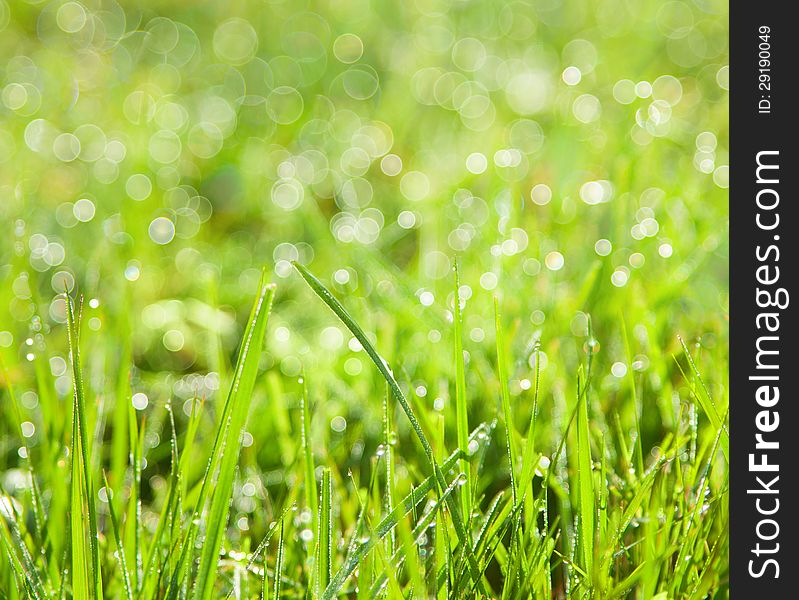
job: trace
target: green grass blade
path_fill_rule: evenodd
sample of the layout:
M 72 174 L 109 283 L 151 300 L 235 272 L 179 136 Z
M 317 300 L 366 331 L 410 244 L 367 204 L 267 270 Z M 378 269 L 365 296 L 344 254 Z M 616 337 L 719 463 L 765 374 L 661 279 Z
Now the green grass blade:
M 95 501 L 90 470 L 90 457 L 85 410 L 86 402 L 82 376 L 80 357 L 78 323 L 75 312 L 75 307 L 71 298 L 67 293 L 67 324 L 73 379 L 73 403 L 72 436 L 70 452 L 72 476 L 70 500 L 73 595 L 85 594 L 86 598 L 102 598 L 102 589 L 98 543 L 98 533 Z
M 588 585 L 591 586 L 593 569 L 595 508 L 592 465 L 590 445 L 588 413 L 588 394 L 582 392 L 582 387 L 588 385 L 582 382 L 582 377 L 578 374 L 577 446 L 577 475 L 581 530 L 580 537 L 580 542 L 582 550 L 582 567 L 586 574 Z
M 219 554 L 226 527 L 235 471 L 239 456 L 241 432 L 246 420 L 258 371 L 261 349 L 264 341 L 268 316 L 274 294 L 275 285 L 265 283 L 262 279 L 250 316 L 234 373 L 234 379 L 224 407 L 221 424 L 224 432 L 221 440 L 218 434 L 212 457 L 212 464 L 219 464 L 219 473 L 211 499 L 211 505 L 206 522 L 206 538 L 201 551 L 200 564 L 194 591 L 194 599 L 207 600 L 213 597 Z M 207 476 L 212 475 L 213 469 Z
M 409 420 L 430 462 L 434 464 L 433 450 L 415 415 L 387 363 L 378 353 L 365 333 L 343 306 L 321 282 L 302 265 L 295 262 L 294 266 L 312 289 L 339 318 L 347 327 L 360 343 L 366 353 L 375 365 L 390 387 L 393 395 L 400 404 Z
M 626 350 L 627 362 L 630 367 L 627 371 L 627 378 L 630 388 L 630 396 L 632 400 L 632 407 L 635 418 L 635 427 L 636 437 L 634 449 L 634 457 L 636 469 L 638 473 L 642 473 L 644 469 L 641 423 L 643 416 L 643 404 L 639 402 L 635 379 L 635 371 L 632 367 L 633 361 L 633 356 L 625 319 L 623 313 L 620 318 L 622 329 L 622 336 Z M 593 340 L 593 333 L 590 327 L 590 319 L 589 321 L 589 334 Z M 593 353 L 589 353 L 589 358 L 593 356 Z
M 280 527 L 280 533 L 278 543 L 276 562 L 274 573 L 274 580 L 273 597 L 275 600 L 279 600 L 280 596 L 283 570 L 284 552 L 284 522 L 281 518 Z
M 515 464 L 517 455 L 515 447 L 513 419 L 513 414 L 511 409 L 506 360 L 506 352 L 503 331 L 499 309 L 499 299 L 494 296 L 494 310 L 495 316 L 496 338 L 497 369 L 501 395 L 501 400 L 506 429 L 507 445 L 506 449 L 509 462 L 509 470 L 513 505 L 518 503 L 515 472 Z
M 533 479 L 534 474 L 540 460 L 540 455 L 536 454 L 535 449 L 536 426 L 540 385 L 540 351 L 539 342 L 536 342 L 533 350 L 535 359 L 533 402 L 522 459 L 521 475 L 519 479 L 519 491 L 522 501 L 529 504 L 530 516 L 534 518 L 536 513 L 533 509 L 533 503 L 530 498 L 532 494 L 527 493 L 531 491 L 529 487 Z
M 395 476 L 394 461 L 395 463 L 394 448 L 395 442 L 392 435 L 391 400 L 390 390 L 386 384 L 386 392 L 383 399 L 383 441 L 384 447 L 386 487 L 385 494 L 385 509 L 388 514 L 393 510 L 396 497 Z M 395 544 L 395 536 L 393 531 L 386 543 L 392 552 Z
M 130 403 L 130 366 L 132 362 L 132 353 L 131 344 L 128 332 L 126 330 L 125 337 L 126 342 L 120 352 L 112 418 L 112 428 L 113 434 L 111 442 L 111 479 L 117 486 L 123 482 L 129 459 L 128 410 Z
M 317 525 L 316 521 L 318 508 L 317 505 L 316 486 L 315 467 L 312 448 L 309 437 L 311 428 L 311 414 L 307 390 L 306 378 L 303 377 L 301 394 L 301 442 L 303 453 L 305 482 L 304 482 L 306 506 L 310 511 L 313 519 L 312 524 L 312 530 L 316 530 Z
M 132 559 L 131 581 L 133 590 L 137 592 L 140 590 L 142 581 L 141 524 L 141 476 L 143 453 L 143 428 L 139 427 L 135 409 L 129 400 L 127 404 L 128 418 L 128 433 L 130 448 L 130 457 L 132 476 L 129 494 L 127 513 L 124 532 L 124 543 L 126 555 Z
M 463 345 L 462 335 L 462 313 L 460 293 L 460 284 L 457 260 L 454 267 L 454 300 L 453 304 L 454 358 L 456 372 L 455 385 L 456 424 L 458 445 L 464 452 L 469 453 L 467 448 L 469 432 Z M 460 467 L 466 478 L 461 496 L 463 513 L 468 521 L 472 511 L 471 477 L 470 466 L 467 459 L 462 459 Z
M 332 516 L 333 510 L 331 473 L 329 468 L 325 468 L 322 476 L 319 510 L 319 519 L 318 544 L 319 549 L 317 567 L 317 585 L 320 593 L 326 588 L 332 575 L 332 554 L 333 550 L 332 537 Z

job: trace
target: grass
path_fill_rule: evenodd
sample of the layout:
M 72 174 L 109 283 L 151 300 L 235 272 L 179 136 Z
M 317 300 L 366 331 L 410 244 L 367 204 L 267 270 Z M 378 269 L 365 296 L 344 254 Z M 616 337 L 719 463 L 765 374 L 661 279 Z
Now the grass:
M 0 529 L 0 598 L 149 600 L 394 598 L 719 599 L 728 597 L 728 295 L 727 282 L 728 89 L 726 2 L 518 2 L 270 2 L 139 3 L 0 2 Z
M 72 365 L 73 383 L 72 428 L 70 455 L 71 459 L 70 516 L 72 583 L 73 595 L 87 597 L 96 596 L 102 594 L 102 586 L 98 545 L 98 529 L 93 481 L 91 474 L 90 447 L 88 443 L 86 409 L 86 404 L 78 338 L 78 327 L 74 304 L 68 299 L 68 315 L 69 351 Z
M 312 290 L 348 328 L 390 388 L 391 402 L 399 405 L 410 426 L 413 438 L 391 448 L 417 469 L 420 478 L 396 505 L 378 500 L 392 497 L 397 482 L 379 476 L 390 456 L 383 450 L 374 457 L 368 485 L 346 480 L 333 463 L 321 468 L 321 480 L 317 480 L 311 439 L 302 434 L 297 441 L 294 491 L 284 497 L 285 512 L 276 514 L 269 527 L 281 531 L 273 553 L 265 541 L 254 551 L 220 551 L 225 541 L 241 438 L 259 370 L 259 356 L 275 286 L 260 284 L 242 342 L 229 393 L 217 421 L 214 443 L 206 450 L 194 446 L 191 434 L 180 449 L 173 429 L 170 476 L 154 535 L 149 534 L 138 517 L 140 499 L 135 490 L 141 450 L 134 431 L 143 426 L 133 414 L 129 498 L 117 501 L 105 475 L 92 469 L 92 455 L 102 450 L 102 439 L 89 443 L 79 337 L 79 318 L 70 300 L 70 353 L 73 358 L 73 420 L 70 449 L 69 538 L 61 556 L 51 554 L 47 532 L 58 526 L 50 514 L 41 530 L 24 517 L 32 507 L 3 496 L 3 540 L 8 561 L 4 577 L 7 594 L 31 597 L 219 597 L 315 597 L 329 599 L 351 594 L 428 597 L 445 590 L 448 597 L 524 598 L 549 596 L 625 598 L 636 589 L 675 598 L 703 597 L 720 589 L 727 541 L 726 475 L 719 468 L 726 428 L 707 427 L 694 454 L 689 453 L 693 422 L 683 417 L 659 444 L 659 453 L 641 470 L 635 469 L 635 448 L 608 447 L 610 431 L 602 431 L 591 417 L 592 382 L 589 361 L 575 373 L 574 400 L 569 401 L 549 464 L 540 462 L 545 450 L 516 432 L 507 380 L 504 326 L 496 300 L 497 377 L 504 428 L 483 421 L 461 442 L 461 419 L 452 424 L 457 445 L 449 450 L 431 422 L 433 415 L 418 419 L 419 403 L 411 401 L 370 338 L 341 303 L 312 273 L 298 263 L 297 269 Z M 298 511 L 315 516 L 314 543 L 286 545 L 286 537 L 304 524 L 292 516 Z M 686 345 L 682 356 L 674 358 L 690 372 L 692 390 L 706 390 Z M 337 498 L 345 493 L 359 496 L 357 518 L 348 525 Z M 192 478 L 186 452 L 207 463 L 201 478 Z M 296 427 L 308 431 L 313 417 L 304 398 Z M 105 509 L 97 518 L 95 484 L 103 483 Z M 68 556 L 70 568 L 48 566 Z M 505 489 L 496 490 L 497 479 L 509 481 Z M 123 527 L 114 505 L 127 516 Z

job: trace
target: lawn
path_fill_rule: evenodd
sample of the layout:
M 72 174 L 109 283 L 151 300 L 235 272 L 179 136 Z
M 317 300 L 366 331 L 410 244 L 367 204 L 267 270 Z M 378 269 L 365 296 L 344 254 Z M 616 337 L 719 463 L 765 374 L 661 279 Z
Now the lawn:
M 728 42 L 726 2 L 600 0 L 352 2 L 265 1 L 141 2 L 0 0 L 0 560 L 0 597 L 14 599 L 540 598 L 673 600 L 728 597 Z

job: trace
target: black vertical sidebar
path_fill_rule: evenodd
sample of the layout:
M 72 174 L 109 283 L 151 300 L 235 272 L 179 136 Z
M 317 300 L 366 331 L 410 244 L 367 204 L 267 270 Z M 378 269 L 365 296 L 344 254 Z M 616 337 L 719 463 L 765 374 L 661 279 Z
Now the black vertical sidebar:
M 731 596 L 735 599 L 797 598 L 794 554 L 799 548 L 796 523 L 797 501 L 795 471 L 799 469 L 799 427 L 795 389 L 799 380 L 799 360 L 794 303 L 799 303 L 795 282 L 799 264 L 799 240 L 794 205 L 797 201 L 792 180 L 799 170 L 792 141 L 796 127 L 797 101 L 791 95 L 796 86 L 796 27 L 789 14 L 790 2 L 731 2 L 730 37 L 730 150 L 731 154 L 730 223 L 730 489 Z

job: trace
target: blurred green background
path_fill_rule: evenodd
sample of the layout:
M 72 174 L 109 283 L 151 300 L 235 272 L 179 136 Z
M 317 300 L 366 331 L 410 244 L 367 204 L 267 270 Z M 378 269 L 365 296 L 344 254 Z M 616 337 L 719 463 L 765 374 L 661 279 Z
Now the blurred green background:
M 315 448 L 340 466 L 358 469 L 380 441 L 383 386 L 356 343 L 301 282 L 288 261 L 299 260 L 330 285 L 396 366 L 419 404 L 447 415 L 454 410 L 451 314 L 455 259 L 459 267 L 472 420 L 492 418 L 499 397 L 494 377 L 493 296 L 498 295 L 512 340 L 511 391 L 521 430 L 529 418 L 534 343 L 542 343 L 543 417 L 558 425 L 589 340 L 589 315 L 595 338 L 595 419 L 618 412 L 625 427 L 633 427 L 627 375 L 639 382 L 645 452 L 670 428 L 688 393 L 672 359 L 680 335 L 697 345 L 710 389 L 723 396 L 727 356 L 728 45 L 725 1 L 698 1 L 374 2 L 32 2 L 0 0 L 0 350 L 7 370 L 0 382 L 14 384 L 29 423 L 27 445 L 35 454 L 43 420 L 34 370 L 39 369 L 58 398 L 70 394 L 63 291 L 83 296 L 83 332 L 87 385 L 101 408 L 132 392 L 134 405 L 147 416 L 149 494 L 162 493 L 169 452 L 163 404 L 172 401 L 181 431 L 194 394 L 206 397 L 212 414 L 223 389 L 262 267 L 279 286 L 245 456 L 245 471 L 268 486 L 285 485 L 283 468 L 294 462 L 299 374 L 306 372 L 313 401 Z M 0 464 L 8 491 L 18 482 L 20 440 L 0 418 Z M 236 510 L 260 523 L 255 503 L 242 494 Z M 134 366 L 128 391 L 124 387 L 129 352 Z

